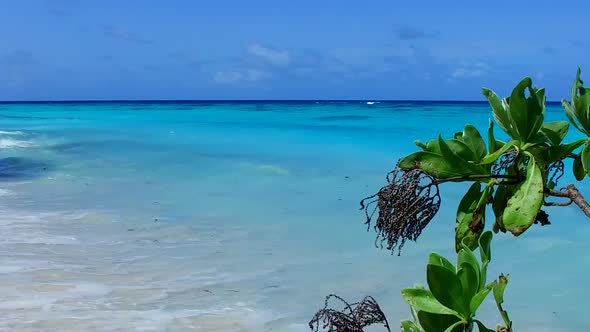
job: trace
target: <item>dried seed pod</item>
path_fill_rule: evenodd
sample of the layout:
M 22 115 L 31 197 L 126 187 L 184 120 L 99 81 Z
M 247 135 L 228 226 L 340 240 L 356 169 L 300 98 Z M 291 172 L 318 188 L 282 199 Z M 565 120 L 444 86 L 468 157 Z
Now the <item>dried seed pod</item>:
M 538 214 L 537 214 L 535 219 L 534 224 L 539 224 L 542 226 L 550 225 L 549 216 L 545 211 L 541 210 L 539 210 Z
M 497 175 L 501 175 L 506 174 L 507 170 L 512 167 L 516 159 L 517 155 L 517 150 L 514 148 L 510 148 L 496 160 L 492 166 L 492 174 Z
M 564 161 L 560 160 L 550 164 L 547 168 L 548 181 L 546 182 L 552 182 L 556 187 L 558 182 L 564 174 Z
M 309 323 L 310 330 L 318 332 L 321 328 L 323 332 L 362 332 L 365 327 L 375 324 L 381 324 L 390 332 L 390 327 L 384 314 L 374 298 L 367 296 L 361 302 L 350 304 L 340 297 L 332 294 L 326 297 L 324 308 L 318 311 Z M 330 307 L 329 304 L 330 299 L 338 300 L 344 307 L 339 310 Z
M 374 214 L 378 211 L 377 219 L 375 221 L 374 228 L 377 233 L 376 245 L 380 242 L 381 248 L 386 241 L 388 250 L 398 249 L 398 256 L 407 238 L 415 242 L 422 231 L 434 217 L 440 208 L 441 200 L 436 179 L 419 169 L 405 171 L 397 168 L 387 175 L 388 184 L 380 189 L 378 193 L 366 198 L 361 201 L 361 209 L 366 211 L 366 224 L 370 227 Z

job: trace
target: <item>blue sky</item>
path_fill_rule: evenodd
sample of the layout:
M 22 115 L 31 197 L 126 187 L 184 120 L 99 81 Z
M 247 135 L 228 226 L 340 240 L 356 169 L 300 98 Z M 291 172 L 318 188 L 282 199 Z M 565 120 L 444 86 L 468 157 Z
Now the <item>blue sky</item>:
M 300 0 L 186 0 L 86 0 L 42 0 L 3 1 L 0 14 L 0 100 L 167 99 L 392 99 L 481 100 L 480 86 L 490 87 L 505 96 L 522 76 L 532 76 L 536 85 L 547 87 L 549 100 L 557 100 L 568 96 L 576 68 L 580 66 L 590 82 L 590 39 L 586 38 L 590 5 L 589 1 L 490 1 Z

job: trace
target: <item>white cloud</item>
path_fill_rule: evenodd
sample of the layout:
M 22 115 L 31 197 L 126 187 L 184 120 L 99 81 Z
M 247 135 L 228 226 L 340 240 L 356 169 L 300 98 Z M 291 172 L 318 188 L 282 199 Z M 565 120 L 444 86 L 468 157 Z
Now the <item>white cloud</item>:
M 479 77 L 483 76 L 489 72 L 490 66 L 482 62 L 478 62 L 473 64 L 464 64 L 454 70 L 451 74 L 451 79 L 466 79 Z
M 258 69 L 233 69 L 227 70 L 219 71 L 215 73 L 213 79 L 216 83 L 225 84 L 234 84 L 240 82 L 253 82 L 260 81 L 268 79 L 273 76 L 268 73 Z
M 291 57 L 289 52 L 285 50 L 281 50 L 263 46 L 259 44 L 254 44 L 249 46 L 247 51 L 249 55 L 256 57 L 276 66 L 285 66 L 291 64 Z

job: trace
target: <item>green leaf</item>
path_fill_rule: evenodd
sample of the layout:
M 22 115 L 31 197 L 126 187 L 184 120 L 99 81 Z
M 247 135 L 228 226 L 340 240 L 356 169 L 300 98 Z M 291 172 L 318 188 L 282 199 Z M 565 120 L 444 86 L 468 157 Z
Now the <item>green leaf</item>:
M 399 167 L 404 170 L 409 170 L 419 168 L 428 174 L 439 179 L 445 179 L 453 177 L 463 176 L 465 174 L 458 170 L 454 169 L 452 165 L 448 163 L 442 156 L 431 152 L 420 151 L 409 155 L 401 159 L 398 164 Z
M 476 155 L 472 149 L 462 140 L 462 133 L 458 133 L 459 139 L 442 140 L 451 151 L 453 153 L 462 160 L 467 161 L 474 161 L 477 159 Z M 439 155 L 443 155 L 441 148 L 441 142 L 438 138 L 435 140 L 431 140 L 426 143 L 425 151 L 431 152 Z
M 456 311 L 452 309 L 447 307 L 439 302 L 430 291 L 423 289 L 411 288 L 407 288 L 402 290 L 402 298 L 411 306 L 415 308 L 419 311 L 430 312 L 428 313 L 447 315 L 453 315 L 462 318 L 462 315 Z M 441 267 L 439 268 L 447 270 Z
M 453 272 L 444 267 L 438 265 L 428 264 L 427 267 L 427 282 L 430 290 L 436 299 L 445 306 L 463 314 L 468 314 L 463 299 L 463 290 L 461 282 L 457 275 Z
M 514 190 L 514 185 L 509 185 L 502 184 L 496 189 L 492 205 L 495 216 L 495 227 L 503 232 L 507 231 L 503 222 L 503 215 L 509 199 L 511 197 Z
M 586 174 L 582 163 L 581 157 L 582 156 L 578 155 L 574 158 L 573 167 L 573 171 L 575 178 L 579 181 L 583 180 Z
M 580 155 L 581 161 L 585 172 L 588 177 L 590 177 L 590 144 L 586 144 L 582 151 Z
M 482 91 L 484 95 L 488 100 L 493 112 L 493 116 L 496 122 L 500 127 L 503 130 L 512 137 L 515 138 L 516 134 L 510 120 L 507 112 L 503 104 L 495 93 L 491 90 L 482 87 Z
M 561 144 L 567 133 L 569 128 L 569 123 L 565 121 L 557 121 L 553 122 L 547 122 L 542 125 L 541 130 L 547 138 L 551 144 L 557 146 Z
M 464 322 L 460 322 L 462 321 L 458 322 L 452 325 L 445 330 L 443 331 L 446 332 L 451 332 L 455 330 L 455 328 L 456 328 L 461 325 L 464 325 Z
M 452 168 L 466 175 L 479 174 L 485 174 L 485 169 L 480 166 L 469 163 L 467 161 L 474 161 L 475 157 L 470 149 L 462 142 L 455 140 L 449 140 L 447 141 L 443 140 L 441 135 L 439 135 L 438 140 L 439 148 L 440 146 L 441 155 Z
M 477 324 L 479 331 L 480 332 L 496 332 L 496 330 L 488 329 L 483 323 L 478 320 L 475 320 L 476 325 Z
M 582 127 L 581 126 L 576 119 L 575 110 L 574 112 L 574 107 L 570 104 L 564 99 L 562 99 L 562 105 L 566 114 L 566 115 L 572 124 L 581 132 L 587 135 L 588 135 L 588 132 Z
M 570 143 L 557 146 L 551 146 L 548 148 L 549 156 L 547 161 L 546 159 L 546 165 L 554 161 L 562 160 L 566 158 L 571 154 L 578 148 L 587 142 L 589 138 L 583 138 L 585 139 L 580 139 Z
M 415 139 L 414 144 L 424 150 L 428 149 L 427 148 L 427 145 L 420 141 L 420 140 L 416 140 Z
M 494 282 L 493 291 L 494 297 L 499 311 L 504 321 L 507 326 L 511 326 L 512 324 L 508 316 L 507 312 L 503 309 L 502 305 L 504 300 L 503 299 L 504 292 L 506 287 L 509 280 L 509 276 L 507 274 L 506 276 L 500 275 L 499 279 Z
M 401 323 L 402 332 L 422 332 L 422 330 L 413 322 L 409 320 L 402 320 Z
M 532 88 L 532 81 L 530 77 L 526 77 L 520 81 L 514 89 L 508 101 L 509 107 L 507 111 L 510 120 L 518 135 L 518 139 L 523 142 L 531 142 L 543 124 L 545 109 L 545 98 L 543 89 L 537 90 Z M 530 93 L 528 99 L 525 95 L 525 89 Z
M 425 332 L 439 332 L 443 331 L 456 323 L 462 321 L 458 317 L 451 315 L 446 315 L 436 314 L 420 311 L 418 314 L 418 320 L 421 326 Z M 460 329 L 456 329 L 452 332 L 458 332 L 463 331 Z
M 571 101 L 569 104 L 566 100 L 561 100 L 566 114 L 571 123 L 580 131 L 590 137 L 590 91 L 583 86 L 583 82 L 580 78 L 581 70 L 578 68 L 574 82 L 572 86 Z
M 580 70 L 578 69 L 573 91 L 572 96 L 572 100 L 573 108 L 576 118 L 584 129 L 586 133 L 590 132 L 590 91 L 583 86 L 583 82 L 580 78 Z
M 479 243 L 480 253 L 480 257 L 482 262 L 487 262 L 491 261 L 491 243 L 493 236 L 491 231 L 485 231 L 480 237 L 478 241 Z
M 473 266 L 472 267 L 476 273 L 477 279 L 478 280 L 477 284 L 479 285 L 479 281 L 481 277 L 481 272 L 479 262 L 478 262 L 476 257 L 472 251 L 465 245 L 463 245 L 463 247 L 459 252 L 457 256 L 457 266 L 462 267 L 463 264 L 467 264 L 471 266 Z
M 475 155 L 475 161 L 481 160 L 487 153 L 486 149 L 486 145 L 482 137 L 479 132 L 473 125 L 467 124 L 464 129 L 461 136 L 456 138 L 466 144 L 469 148 Z
M 456 271 L 455 266 L 449 261 L 444 257 L 436 253 L 431 253 L 429 256 L 428 264 L 436 265 L 444 267 L 448 269 L 452 272 L 455 273 Z
M 475 249 L 477 246 L 477 242 L 480 235 L 484 228 L 485 210 L 485 204 L 481 205 L 479 203 L 482 199 L 486 198 L 482 196 L 487 194 L 487 186 L 482 193 L 481 188 L 481 184 L 478 182 L 474 182 L 471 186 L 459 204 L 456 217 L 455 234 L 455 247 L 458 252 L 462 247 L 462 243 L 465 242 L 470 248 Z
M 481 271 L 480 276 L 480 281 L 478 291 L 481 291 L 484 287 L 486 282 L 487 276 L 487 269 L 488 265 L 491 260 L 491 249 L 492 231 L 487 231 L 482 234 L 479 240 L 480 256 L 482 263 Z
M 419 168 L 428 174 L 439 179 L 446 179 L 454 177 L 463 177 L 469 175 L 486 174 L 485 169 L 480 166 L 468 163 L 464 158 L 474 158 L 473 153 L 464 143 L 456 140 L 443 141 L 440 137 L 436 142 L 430 141 L 426 144 L 428 151 L 419 151 L 400 159 L 398 166 L 404 170 Z M 433 152 L 439 150 L 439 153 Z
M 478 291 L 479 285 L 479 279 L 478 274 L 475 270 L 471 265 L 467 263 L 463 263 L 460 268 L 457 272 L 457 275 L 460 280 L 463 287 L 463 297 L 466 307 L 470 309 L 467 315 L 472 315 L 476 312 L 470 308 L 470 303 L 472 299 Z
M 459 139 L 453 139 L 451 140 L 444 140 L 447 146 L 453 153 L 464 161 L 475 161 L 479 160 L 476 154 L 472 149 L 467 143 Z M 442 148 L 440 153 L 444 156 L 442 153 Z
M 530 159 L 527 167 L 526 180 L 520 183 L 516 186 L 512 195 L 508 200 L 506 207 L 503 213 L 503 221 L 504 227 L 514 235 L 518 236 L 528 229 L 533 223 L 542 205 L 544 195 L 543 182 L 543 175 L 531 154 Z
M 492 153 L 485 156 L 478 164 L 482 165 L 489 164 L 493 163 L 494 162 L 503 154 L 511 148 L 515 146 L 515 141 L 511 140 L 511 141 L 506 142 L 501 148 Z
M 470 304 L 469 303 L 471 313 L 475 315 L 475 314 L 477 310 L 483 302 L 492 289 L 494 284 L 493 283 L 485 287 L 480 291 L 475 294 L 471 299 Z
M 490 118 L 489 120 L 488 135 L 488 147 L 489 153 L 496 151 L 496 141 L 493 132 L 493 122 Z

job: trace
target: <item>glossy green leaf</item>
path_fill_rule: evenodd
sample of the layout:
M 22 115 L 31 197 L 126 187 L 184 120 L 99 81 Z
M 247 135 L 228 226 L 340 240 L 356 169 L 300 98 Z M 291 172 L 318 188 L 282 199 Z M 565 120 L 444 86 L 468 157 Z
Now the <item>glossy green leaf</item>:
M 580 139 L 573 142 L 557 146 L 551 146 L 547 149 L 548 155 L 546 162 L 548 164 L 554 161 L 562 160 L 569 157 L 574 151 L 586 143 L 589 139 L 585 138 L 584 139 Z
M 494 162 L 503 154 L 511 148 L 515 146 L 515 141 L 512 141 L 512 140 L 507 142 L 499 149 L 490 154 L 486 155 L 482 160 L 477 163 L 481 165 L 490 164 Z
M 463 288 L 460 280 L 456 274 L 444 267 L 438 265 L 428 264 L 427 267 L 427 281 L 429 288 L 436 300 L 445 306 L 465 315 L 467 310 L 463 300 Z
M 500 278 L 493 283 L 493 292 L 496 303 L 500 305 L 503 303 L 503 295 L 509 279 L 509 278 L 510 277 L 501 275 Z
M 456 139 L 442 140 L 445 144 L 451 151 L 453 153 L 462 160 L 467 161 L 474 161 L 478 158 L 475 153 L 462 139 L 462 133 L 459 134 L 460 139 Z M 440 137 L 435 140 L 431 140 L 426 143 L 425 151 L 431 152 L 439 155 L 443 155 L 441 148 Z
M 590 144 L 586 144 L 582 151 L 580 155 L 581 160 L 585 173 L 589 178 L 590 176 Z
M 509 276 L 507 274 L 506 276 L 500 275 L 499 279 L 494 282 L 493 291 L 494 297 L 498 308 L 504 321 L 507 325 L 511 325 L 511 322 L 506 311 L 503 309 L 502 305 L 504 301 L 503 297 L 505 289 L 509 280 Z
M 476 312 L 470 308 L 470 303 L 472 299 L 478 291 L 479 285 L 479 278 L 478 274 L 472 266 L 467 263 L 463 263 L 457 272 L 457 276 L 460 280 L 463 288 L 463 297 L 466 307 L 471 309 L 466 314 L 471 315 Z
M 455 274 L 456 270 L 456 269 L 454 265 L 444 257 L 440 255 L 435 253 L 431 253 L 428 260 L 428 264 L 438 265 L 444 267 L 448 269 Z
M 464 327 L 464 323 L 462 322 L 458 322 L 445 329 L 444 332 L 452 332 L 458 327 L 463 325 Z
M 453 139 L 451 140 L 444 140 L 444 141 L 448 147 L 454 154 L 460 158 L 465 161 L 476 161 L 480 159 L 477 155 L 477 152 L 472 150 L 472 148 L 464 141 L 460 139 Z M 441 152 L 442 155 L 442 149 Z
M 466 175 L 477 174 L 486 174 L 485 169 L 480 166 L 468 163 L 469 160 L 474 161 L 475 157 L 470 149 L 462 142 L 455 140 L 451 140 L 447 141 L 443 140 L 441 135 L 439 135 L 438 141 L 441 153 L 441 155 L 448 164 L 454 169 Z
M 423 332 L 413 321 L 407 320 L 402 320 L 401 322 L 401 326 L 402 332 Z
M 463 176 L 465 174 L 459 170 L 453 168 L 452 164 L 450 164 L 440 155 L 430 152 L 420 151 L 409 155 L 401 159 L 398 164 L 399 167 L 404 170 L 409 170 L 419 168 L 428 174 L 439 179 L 447 179 L 453 177 Z
M 584 169 L 580 155 L 578 155 L 574 158 L 573 167 L 573 173 L 576 179 L 576 180 L 580 181 L 584 179 L 586 173 Z
M 495 222 L 494 227 L 501 231 L 505 233 L 506 229 L 503 222 L 503 215 L 509 199 L 511 197 L 514 190 L 514 185 L 501 185 L 496 189 L 492 205 L 495 216 Z
M 482 137 L 478 130 L 474 126 L 467 124 L 464 128 L 463 132 L 461 134 L 457 139 L 463 142 L 472 151 L 475 156 L 475 161 L 481 160 L 487 153 L 486 146 L 485 142 Z
M 493 330 L 486 327 L 483 323 L 478 320 L 475 320 L 476 325 L 477 324 L 479 332 L 496 332 L 496 330 Z
M 489 153 L 494 153 L 492 152 L 496 151 L 496 140 L 493 133 L 493 129 L 494 125 L 493 126 L 493 122 L 490 118 L 489 122 L 488 131 L 488 149 Z
M 476 182 L 471 185 L 471 186 L 460 202 L 457 211 L 455 229 L 455 242 L 456 252 L 461 249 L 464 242 L 472 249 L 476 249 L 478 239 L 484 228 L 485 216 L 485 204 L 480 205 L 479 203 L 482 198 L 482 196 L 487 194 L 487 186 L 482 193 L 480 183 Z
M 572 86 L 571 101 L 569 104 L 566 100 L 562 100 L 562 105 L 567 116 L 571 123 L 580 131 L 590 137 L 590 90 L 589 90 L 583 86 L 583 82 L 580 77 L 581 73 L 580 69 L 578 68 L 574 82 Z
M 567 133 L 569 128 L 569 123 L 565 121 L 556 121 L 554 122 L 547 122 L 542 125 L 541 130 L 551 144 L 557 146 L 561 144 Z
M 575 82 L 572 91 L 572 104 L 573 108 L 576 118 L 584 129 L 586 133 L 590 132 L 590 91 L 583 86 L 583 82 L 580 78 L 581 71 L 578 69 Z
M 574 107 L 564 99 L 562 99 L 562 105 L 566 114 L 566 115 L 571 123 L 581 132 L 587 135 L 589 134 L 578 122 L 576 119 L 576 113 L 575 115 Z
M 427 145 L 420 141 L 421 140 L 416 140 L 415 139 L 414 144 L 424 150 L 427 150 Z
M 507 111 L 504 106 L 504 105 L 493 91 L 482 87 L 482 92 L 487 99 L 489 103 L 492 108 L 494 118 L 499 127 L 512 137 L 515 138 L 516 134 L 508 115 Z
M 411 288 L 407 288 L 402 290 L 402 297 L 410 306 L 415 307 L 418 311 L 422 311 L 437 314 L 450 315 L 454 315 L 458 317 L 463 317 L 458 312 L 452 309 L 447 307 L 439 302 L 430 291 L 423 289 Z M 447 270 L 441 267 L 439 268 Z
M 487 262 L 491 261 L 492 256 L 491 255 L 491 243 L 493 236 L 492 232 L 490 231 L 486 231 L 481 235 L 479 239 L 480 257 L 482 262 Z
M 527 167 L 526 179 L 515 187 L 514 191 L 508 201 L 505 209 L 503 213 L 503 221 L 504 227 L 514 235 L 518 236 L 528 229 L 533 223 L 542 205 L 544 195 L 543 182 L 543 176 L 541 171 L 537 165 L 534 158 L 530 155 L 530 160 Z
M 425 332 L 440 332 L 445 330 L 456 323 L 462 321 L 458 317 L 451 315 L 446 315 L 436 314 L 420 311 L 418 314 L 418 320 L 421 326 Z M 463 330 L 457 327 L 453 332 L 459 332 Z
M 480 257 L 482 262 L 482 265 L 480 271 L 480 281 L 478 291 L 480 291 L 484 288 L 487 281 L 487 270 L 489 263 L 491 260 L 491 249 L 492 231 L 487 231 L 482 234 L 479 240 Z
M 545 109 L 545 104 L 544 89 L 538 90 L 532 88 L 532 81 L 528 76 L 517 84 L 508 100 L 509 107 L 507 110 L 508 116 L 516 130 L 518 136 L 516 138 L 523 142 L 531 142 L 543 124 Z M 525 89 L 529 94 L 528 98 L 525 95 Z
M 471 299 L 469 304 L 471 313 L 475 314 L 477 310 L 483 302 L 488 295 L 492 289 L 494 284 L 493 283 L 485 287 L 480 291 L 475 294 Z
M 478 284 L 479 286 L 479 282 L 481 275 L 481 271 L 479 263 L 475 255 L 472 250 L 470 250 L 465 244 L 462 249 L 458 252 L 457 259 L 457 266 L 461 267 L 463 264 L 467 264 L 471 265 L 474 270 L 475 271 L 477 276 Z

